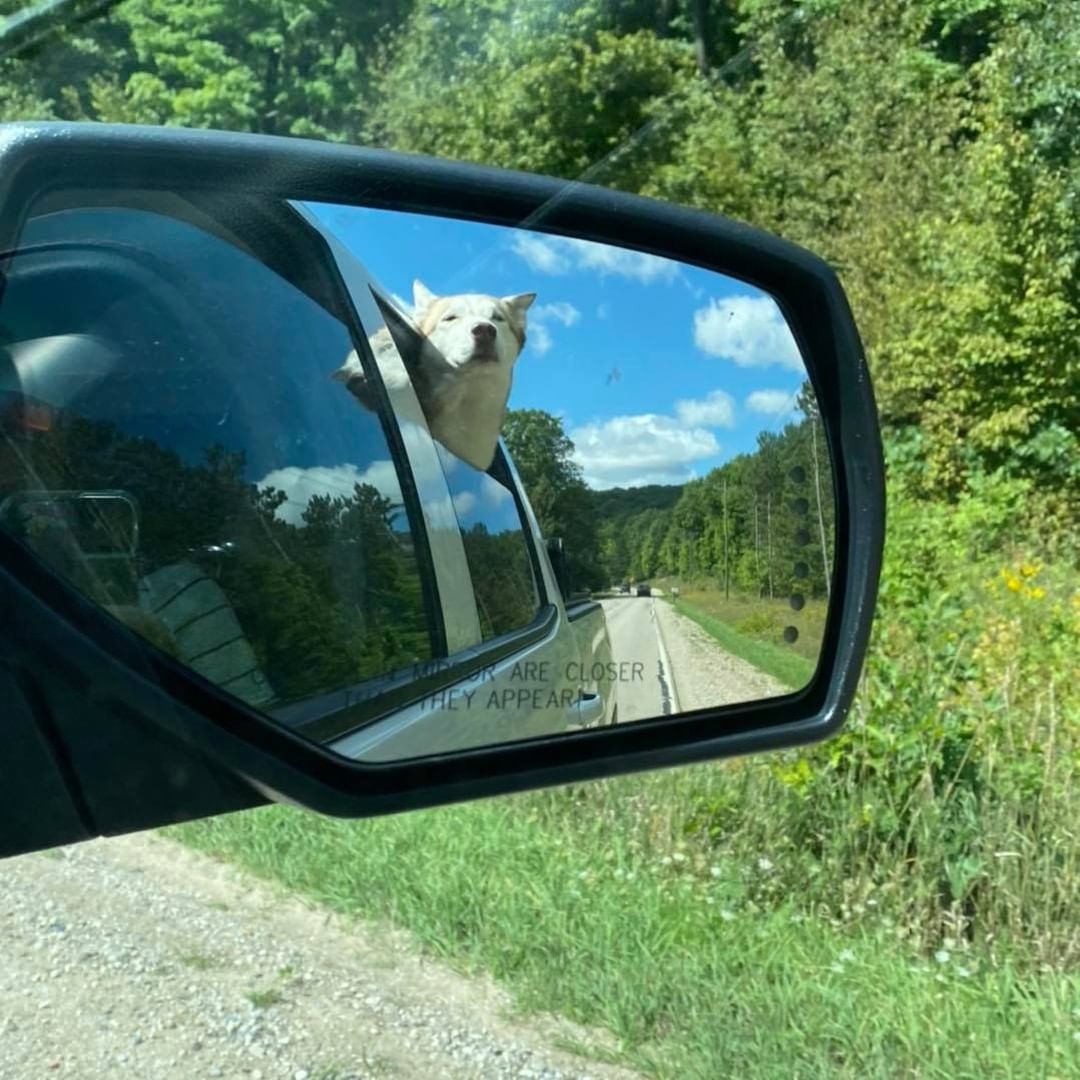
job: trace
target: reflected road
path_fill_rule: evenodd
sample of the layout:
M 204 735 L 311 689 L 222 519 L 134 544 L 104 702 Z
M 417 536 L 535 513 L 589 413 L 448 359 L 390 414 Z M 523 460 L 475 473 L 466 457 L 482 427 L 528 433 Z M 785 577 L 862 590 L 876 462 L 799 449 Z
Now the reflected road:
M 670 661 L 656 618 L 655 606 L 658 601 L 652 598 L 630 596 L 602 600 L 612 646 L 613 659 L 631 674 L 618 684 L 618 722 L 647 719 L 680 711 L 673 684 Z

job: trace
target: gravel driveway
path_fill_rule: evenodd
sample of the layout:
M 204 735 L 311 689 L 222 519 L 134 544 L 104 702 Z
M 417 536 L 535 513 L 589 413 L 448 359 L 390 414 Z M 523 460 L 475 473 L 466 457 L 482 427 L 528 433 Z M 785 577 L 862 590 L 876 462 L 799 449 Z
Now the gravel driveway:
M 747 662 L 728 653 L 699 625 L 676 611 L 667 601 L 657 601 L 655 607 L 660 633 L 669 655 L 681 710 L 688 711 L 789 694 L 790 689 Z
M 354 924 L 307 905 L 236 870 L 159 837 L 140 834 L 10 859 L 0 865 L 0 1079 L 35 1080 L 39 1077 L 232 1078 L 254 1080 L 358 1080 L 362 1078 L 631 1078 L 634 1074 L 556 1049 L 557 1042 L 603 1050 L 604 1037 L 553 1018 L 512 1019 L 507 995 L 486 980 L 463 977 L 418 955 L 405 936 L 381 926 Z

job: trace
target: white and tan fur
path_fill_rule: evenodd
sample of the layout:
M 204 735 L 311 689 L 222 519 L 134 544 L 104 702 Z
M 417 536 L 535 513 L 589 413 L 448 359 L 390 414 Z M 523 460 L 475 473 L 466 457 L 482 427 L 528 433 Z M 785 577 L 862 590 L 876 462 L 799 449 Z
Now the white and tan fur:
M 381 305 L 388 324 L 369 340 L 388 391 L 393 395 L 407 375 L 424 412 L 431 434 L 448 450 L 477 469 L 488 469 L 493 459 L 511 389 L 513 368 L 526 339 L 526 312 L 535 299 L 535 292 L 499 298 L 479 293 L 438 297 L 418 280 L 414 282 L 414 311 L 411 318 Z M 334 377 L 345 383 L 363 404 L 372 408 L 371 390 L 354 351 Z

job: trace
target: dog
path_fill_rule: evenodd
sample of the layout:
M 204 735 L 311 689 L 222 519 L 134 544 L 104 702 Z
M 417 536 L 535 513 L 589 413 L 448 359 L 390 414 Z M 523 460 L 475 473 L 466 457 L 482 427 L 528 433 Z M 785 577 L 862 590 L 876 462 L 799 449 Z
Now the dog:
M 513 368 L 526 342 L 526 314 L 537 294 L 525 293 L 500 298 L 483 294 L 435 295 L 418 279 L 414 283 L 414 311 L 411 318 L 386 301 L 378 299 L 386 325 L 368 339 L 390 398 L 399 398 L 407 380 L 412 385 L 432 436 L 454 455 L 482 472 L 492 465 L 512 385 Z M 334 375 L 367 409 L 376 409 L 375 392 L 354 350 Z

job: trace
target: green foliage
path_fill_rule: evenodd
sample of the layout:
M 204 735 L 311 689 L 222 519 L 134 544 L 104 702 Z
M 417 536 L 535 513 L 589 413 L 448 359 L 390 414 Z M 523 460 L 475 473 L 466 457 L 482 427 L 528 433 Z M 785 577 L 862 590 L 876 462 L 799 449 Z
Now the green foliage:
M 623 520 L 647 509 L 670 511 L 676 506 L 683 489 L 682 485 L 665 485 L 654 484 L 630 488 L 615 487 L 601 491 L 592 492 L 590 500 L 594 512 L 600 520 Z
M 508 410 L 502 434 L 519 473 L 543 534 L 548 539 L 559 538 L 563 539 L 569 590 L 574 591 L 599 587 L 604 583 L 598 561 L 597 525 L 590 504 L 590 494 L 572 457 L 574 448 L 559 419 L 541 410 Z
M 32 87 L 30 114 L 83 119 L 206 127 L 357 141 L 363 126 L 369 52 L 385 30 L 406 16 L 409 0 L 388 0 L 357 6 L 333 0 L 244 0 L 226 5 L 209 0 L 127 0 L 103 17 L 40 44 L 23 60 L 8 64 L 9 73 L 24 95 Z
M 129 29 L 138 66 L 117 83 L 128 109 L 152 122 L 201 127 L 219 127 L 312 137 L 356 140 L 359 134 L 366 65 L 360 50 L 370 47 L 383 27 L 402 15 L 402 6 L 390 0 L 374 5 L 346 5 L 330 0 L 251 0 L 223 5 L 200 0 L 129 0 L 121 14 Z M 105 88 L 97 89 L 100 102 Z
M 1074 940 L 1077 857 L 1070 831 L 1076 796 L 1074 775 L 1080 760 L 1080 696 L 1075 676 L 1080 636 L 1080 583 L 1069 565 L 1046 564 L 1029 545 L 1019 546 L 1026 485 L 1005 479 L 954 506 L 894 495 L 890 507 L 891 536 L 869 663 L 852 718 L 839 737 L 774 769 L 777 779 L 797 797 L 778 825 L 793 843 L 837 863 L 856 890 L 891 889 L 897 912 L 928 944 L 951 932 L 986 944 L 1005 937 L 1056 963 L 1080 955 L 1080 942 Z
M 380 60 L 375 77 L 375 100 L 369 136 L 373 141 L 403 149 L 575 178 L 624 144 L 647 120 L 650 103 L 662 97 L 691 72 L 693 60 L 687 48 L 675 40 L 659 39 L 649 29 L 617 34 L 599 4 L 568 12 L 545 4 L 510 4 L 502 0 L 435 0 L 419 4 Z
M 478 523 L 462 534 L 466 555 L 471 570 L 482 633 L 484 640 L 520 629 L 533 621 L 539 607 L 534 576 L 527 549 L 521 536 L 516 530 L 492 535 L 483 524 Z

